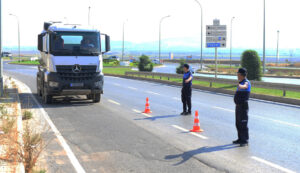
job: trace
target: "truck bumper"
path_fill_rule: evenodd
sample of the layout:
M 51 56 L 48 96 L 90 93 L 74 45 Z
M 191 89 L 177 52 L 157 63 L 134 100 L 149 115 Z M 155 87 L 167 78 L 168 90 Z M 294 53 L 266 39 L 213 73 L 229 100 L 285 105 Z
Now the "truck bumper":
M 47 74 L 46 80 L 44 84 L 47 86 L 45 86 L 47 93 L 48 94 L 54 96 L 75 95 L 79 95 L 98 94 L 102 94 L 103 92 L 104 77 L 101 74 L 97 75 L 92 79 L 88 80 L 76 81 L 69 81 L 63 80 L 55 73 L 52 72 Z

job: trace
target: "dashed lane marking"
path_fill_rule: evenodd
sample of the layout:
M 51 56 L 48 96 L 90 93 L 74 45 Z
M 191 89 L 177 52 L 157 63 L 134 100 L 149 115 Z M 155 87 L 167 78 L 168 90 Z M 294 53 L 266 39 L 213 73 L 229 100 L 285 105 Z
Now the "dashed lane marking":
M 161 95 L 158 93 L 150 91 L 146 91 L 147 93 L 155 95 Z
M 172 99 L 177 100 L 182 100 L 180 98 L 176 97 L 172 97 Z
M 132 90 L 137 90 L 137 88 L 131 87 L 127 87 Z
M 257 161 L 267 165 L 271 167 L 275 168 L 282 171 L 286 173 L 296 173 L 296 172 L 283 167 L 273 163 L 257 157 L 253 156 L 251 158 Z
M 119 105 L 121 104 L 113 100 L 109 99 L 108 98 L 108 102 L 118 105 Z
M 273 119 L 260 116 L 251 114 L 248 115 L 255 118 L 266 120 L 268 121 L 272 121 L 280 124 L 296 127 L 300 127 L 300 125 L 287 122 Z M 220 107 L 218 107 L 214 106 L 213 108 L 222 110 L 230 112 L 234 112 L 233 113 L 236 111 Z
M 224 108 L 215 106 L 213 106 L 213 108 L 222 110 L 230 112 L 236 112 L 233 110 Z
M 131 110 L 137 113 L 143 114 L 145 116 L 151 118 L 152 116 L 148 114 L 144 113 L 141 112 L 141 111 L 134 109 Z
M 190 131 L 186 129 L 176 125 L 172 125 L 172 127 L 173 127 L 180 130 L 184 132 L 190 132 Z M 188 133 L 190 134 L 203 139 L 208 139 L 208 137 L 195 133 L 191 132 L 192 133 Z
M 119 86 L 121 85 L 117 83 L 113 83 L 113 85 L 118 86 Z

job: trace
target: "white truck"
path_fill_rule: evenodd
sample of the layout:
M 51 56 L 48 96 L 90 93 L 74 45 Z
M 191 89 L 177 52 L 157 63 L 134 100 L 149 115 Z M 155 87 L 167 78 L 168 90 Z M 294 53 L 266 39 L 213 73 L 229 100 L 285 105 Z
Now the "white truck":
M 103 62 L 102 55 L 110 50 L 110 38 L 108 35 L 100 33 L 100 31 L 89 27 L 83 27 L 79 25 L 74 25 L 51 22 L 44 22 L 44 30 L 38 36 L 38 49 L 41 54 L 40 65 L 38 66 L 37 79 L 37 94 L 42 97 L 43 102 L 46 104 L 52 103 L 53 96 L 80 95 L 86 95 L 87 99 L 91 99 L 95 102 L 100 102 L 101 98 L 101 94 L 103 94 L 103 87 L 104 79 L 102 71 L 103 69 Z

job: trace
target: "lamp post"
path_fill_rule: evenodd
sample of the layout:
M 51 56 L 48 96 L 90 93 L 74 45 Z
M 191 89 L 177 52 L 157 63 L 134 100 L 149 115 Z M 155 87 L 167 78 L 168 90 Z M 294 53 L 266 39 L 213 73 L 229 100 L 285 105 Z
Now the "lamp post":
M 264 1 L 264 10 L 263 14 L 264 12 L 263 17 L 263 74 L 265 74 L 266 68 L 266 53 L 265 49 L 266 39 L 266 35 L 265 30 L 266 32 L 266 26 L 265 21 L 266 23 L 265 12 L 265 8 L 266 10 L 265 5 L 265 0 Z
M 280 32 L 278 29 L 277 34 L 277 55 L 276 53 L 277 61 L 277 67 L 279 64 L 279 38 Z
M 159 28 L 159 64 L 161 61 L 161 27 L 162 21 L 166 18 L 170 17 L 170 15 L 166 16 L 165 16 L 160 19 Z
M 231 31 L 230 36 L 230 69 L 232 65 L 232 35 L 233 25 L 233 21 L 235 18 L 236 17 L 232 17 L 231 22 L 231 28 L 229 29 L 231 29 L 230 33 Z
M 201 66 L 200 64 L 200 66 L 201 72 L 203 68 L 203 10 L 202 6 L 198 0 L 195 0 L 196 2 L 199 6 L 201 10 L 201 46 L 200 61 Z
M 17 16 L 13 14 L 9 14 L 9 15 L 13 16 L 17 19 L 18 31 L 18 49 L 19 63 L 21 61 L 20 50 L 20 25 L 18 16 Z
M 122 53 L 121 60 L 123 61 L 124 56 L 125 42 L 124 43 L 125 37 L 125 24 L 128 20 L 128 19 L 123 22 L 122 36 Z
M 88 10 L 88 25 L 90 25 L 90 11 L 91 7 L 89 5 Z

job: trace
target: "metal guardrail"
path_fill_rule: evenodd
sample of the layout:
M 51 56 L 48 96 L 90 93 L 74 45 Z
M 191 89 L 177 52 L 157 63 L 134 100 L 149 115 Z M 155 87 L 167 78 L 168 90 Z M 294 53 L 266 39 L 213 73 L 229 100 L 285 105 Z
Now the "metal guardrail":
M 286 91 L 291 91 L 300 92 L 300 85 L 288 84 L 284 84 L 274 83 L 255 81 L 251 81 L 251 83 L 252 87 L 259 88 L 273 89 L 278 90 L 282 90 L 283 92 L 283 96 L 286 96 Z M 157 73 L 150 72 L 125 72 L 125 75 L 128 76 L 148 77 L 151 76 L 152 78 L 156 77 L 160 77 L 158 78 L 162 79 L 162 77 L 166 77 L 169 81 L 171 77 L 172 78 L 175 78 L 182 79 L 182 75 L 178 74 Z M 194 76 L 194 80 L 201 81 L 209 82 L 211 88 L 213 85 L 213 83 L 217 83 L 233 85 L 237 85 L 237 80 L 228 79 L 214 78 L 198 76 Z

